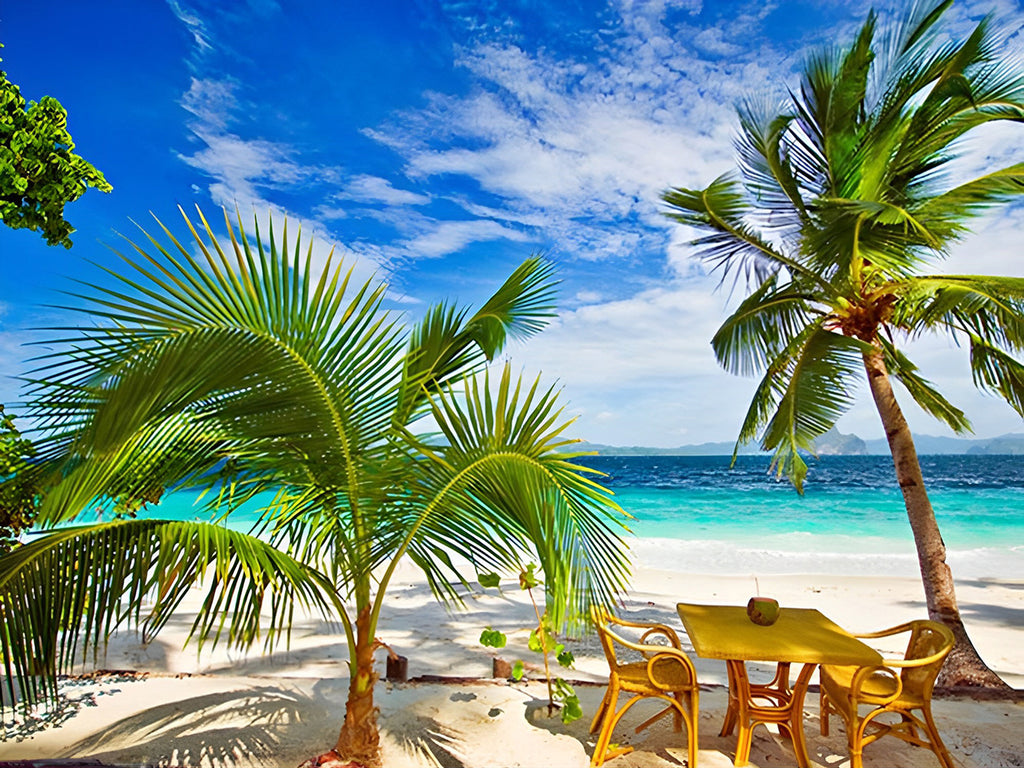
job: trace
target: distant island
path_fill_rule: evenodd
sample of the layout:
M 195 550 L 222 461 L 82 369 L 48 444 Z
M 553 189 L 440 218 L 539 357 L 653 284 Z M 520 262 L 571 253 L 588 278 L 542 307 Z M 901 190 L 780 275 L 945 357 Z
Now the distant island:
M 967 439 L 925 435 L 914 435 L 915 444 L 919 455 L 953 454 L 970 455 L 1024 455 L 1024 433 L 1010 433 L 999 437 L 983 439 Z M 615 446 L 584 442 L 574 445 L 574 449 L 592 450 L 604 455 L 658 455 L 673 456 L 732 455 L 734 448 L 734 442 L 709 442 L 679 446 L 672 448 L 660 448 L 640 446 Z M 815 452 L 819 455 L 886 455 L 890 452 L 885 439 L 864 440 L 854 434 L 843 434 L 833 429 L 816 443 Z M 756 455 L 761 453 L 757 445 L 752 443 L 741 447 L 739 453 L 743 455 Z

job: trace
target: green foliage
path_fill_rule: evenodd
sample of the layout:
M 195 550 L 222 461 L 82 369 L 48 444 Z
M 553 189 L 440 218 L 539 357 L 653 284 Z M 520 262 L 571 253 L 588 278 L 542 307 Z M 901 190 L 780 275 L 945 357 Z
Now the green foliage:
M 564 643 L 558 643 L 556 628 L 548 612 L 541 613 L 533 590 L 543 584 L 536 570 L 536 563 L 530 563 L 521 569 L 518 578 L 520 588 L 528 592 L 537 618 L 537 625 L 529 630 L 528 649 L 542 655 L 549 696 L 549 713 L 558 708 L 563 722 L 567 724 L 579 719 L 583 713 L 578 697 L 570 683 L 559 677 L 552 677 L 549 664 L 549 657 L 552 653 L 561 667 L 571 668 L 575 660 L 573 654 L 565 649 Z M 488 626 L 481 634 L 480 643 L 487 647 L 505 647 L 506 635 Z M 495 574 L 486 574 L 479 579 L 482 587 L 499 587 L 500 578 Z M 513 665 L 512 678 L 519 682 L 526 672 L 523 660 L 516 660 Z
M 15 415 L 5 412 L 4 406 L 0 403 L 0 553 L 10 551 L 16 544 L 21 533 L 31 527 L 35 518 L 40 491 L 38 474 L 31 463 L 36 455 L 36 450 L 32 443 L 21 435 L 14 422 Z
M 500 575 L 496 573 L 488 573 L 478 575 L 478 583 L 484 588 L 498 588 L 500 584 Z
M 563 723 L 568 724 L 583 717 L 583 711 L 579 699 L 572 686 L 562 679 L 558 678 L 554 681 L 555 689 L 554 700 L 558 702 L 561 706 L 560 711 L 560 716 Z
M 555 647 L 556 658 L 560 666 L 571 669 L 575 661 L 574 655 L 572 652 L 565 649 L 563 644 L 560 644 Z
M 56 99 L 45 95 L 39 102 L 26 103 L 17 86 L 8 80 L 4 72 L 0 69 L 0 221 L 12 228 L 26 228 L 41 232 L 49 245 L 71 246 L 70 234 L 75 230 L 64 218 L 64 205 L 77 199 L 90 187 L 109 193 L 112 188 L 100 171 L 72 151 L 75 145 L 67 129 L 67 113 Z
M 799 85 L 782 105 L 751 97 L 739 106 L 738 170 L 718 177 L 703 189 L 672 189 L 663 194 L 668 216 L 702 232 L 695 244 L 704 263 L 727 279 L 746 280 L 750 292 L 711 341 L 720 365 L 734 374 L 761 376 L 736 445 L 758 439 L 763 449 L 774 452 L 773 466 L 801 491 L 807 466 L 804 456 L 852 404 L 868 357 L 881 355 L 887 369 L 923 409 L 959 432 L 971 428 L 964 414 L 933 388 L 895 344 L 935 331 L 949 334 L 958 345 L 969 339 L 974 383 L 1024 413 L 1024 369 L 1015 356 L 1024 351 L 1024 287 L 1020 278 L 921 274 L 924 265 L 942 259 L 973 216 L 1018 197 L 1024 190 L 1024 163 L 1018 162 L 952 186 L 948 170 L 966 133 L 994 121 L 1024 122 L 1024 64 L 1003 50 L 989 18 L 959 42 L 939 26 L 951 4 L 946 0 L 930 0 L 914 4 L 903 20 L 883 24 L 872 11 L 851 43 L 844 47 L 831 46 L 807 58 Z
M 233 226 L 224 212 L 226 237 L 218 238 L 200 212 L 198 227 L 182 214 L 192 238 L 183 243 L 158 222 L 167 243 L 144 231 L 103 285 L 88 288 L 80 305 L 91 321 L 63 330 L 56 352 L 41 358 L 28 411 L 43 427 L 36 449 L 49 475 L 36 522 L 44 530 L 71 523 L 99 500 L 122 516 L 98 556 L 130 562 L 134 552 L 150 552 L 150 566 L 109 578 L 102 569 L 90 571 L 98 583 L 106 577 L 112 595 L 134 602 L 149 589 L 159 618 L 175 610 L 181 590 L 161 587 L 159 572 L 195 585 L 204 568 L 224 575 L 202 583 L 208 594 L 194 628 L 195 639 L 246 645 L 256 639 L 262 598 L 271 628 L 287 628 L 296 599 L 328 607 L 344 625 L 353 671 L 349 701 L 364 695 L 379 619 L 397 563 L 406 556 L 421 568 L 438 600 L 458 601 L 469 582 L 456 563 L 471 562 L 484 571 L 508 570 L 530 555 L 552 564 L 548 595 L 572 617 L 590 600 L 608 600 L 623 587 L 629 569 L 621 539 L 623 512 L 565 449 L 564 420 L 554 391 L 512 377 L 510 364 L 482 371 L 507 339 L 534 334 L 551 314 L 552 268 L 537 256 L 526 259 L 476 312 L 441 304 L 410 329 L 383 308 L 386 287 L 373 281 L 361 284 L 331 254 L 324 265 L 285 227 L 253 236 Z M 223 516 L 262 493 L 274 494 L 249 538 L 221 526 L 174 528 L 129 516 L 168 488 L 203 488 L 212 510 Z M 80 626 L 62 628 L 59 622 L 20 624 L 3 615 L 7 650 L 28 663 L 34 643 L 52 644 L 56 660 L 75 642 L 93 646 L 133 614 L 104 612 L 89 602 Z M 62 561 L 55 556 L 30 567 L 56 569 L 49 578 L 15 579 L 28 562 L 0 558 L 0 603 L 35 605 L 44 616 L 64 616 L 51 589 Z M 66 541 L 68 563 L 85 556 L 99 532 L 74 526 L 46 532 L 32 542 L 43 548 Z
M 506 647 L 507 641 L 507 636 L 499 630 L 495 630 L 490 627 L 486 627 L 482 632 L 479 641 L 484 647 L 501 648 Z

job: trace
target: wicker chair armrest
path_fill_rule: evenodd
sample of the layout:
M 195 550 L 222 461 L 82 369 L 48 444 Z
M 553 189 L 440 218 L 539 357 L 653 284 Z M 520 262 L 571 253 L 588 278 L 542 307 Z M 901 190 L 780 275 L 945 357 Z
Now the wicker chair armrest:
M 937 653 L 924 657 L 909 659 L 884 659 L 883 661 L 887 666 L 901 668 L 912 668 L 928 666 L 936 663 L 942 660 L 949 652 L 950 648 L 943 648 Z
M 639 641 L 644 644 L 649 644 L 648 641 L 651 636 L 661 635 L 667 638 L 673 648 L 677 649 L 681 649 L 681 644 L 677 634 L 670 626 L 659 624 L 654 624 L 644 632 Z
M 604 621 L 608 624 L 613 624 L 626 627 L 646 630 L 641 637 L 640 643 L 645 643 L 651 635 L 659 634 L 665 636 L 674 648 L 681 649 L 681 645 L 677 633 L 670 627 L 661 623 L 643 622 L 632 621 L 615 616 L 609 613 L 604 613 Z
M 670 648 L 663 648 L 647 661 L 647 676 L 652 685 L 661 690 L 665 691 L 676 690 L 674 686 L 662 685 L 657 679 L 655 673 L 655 665 L 662 661 L 670 661 L 680 663 L 686 671 L 691 683 L 696 686 L 696 672 L 693 663 L 685 653 L 679 650 Z
M 641 653 L 645 658 L 650 659 L 654 656 L 662 652 L 675 652 L 684 653 L 679 649 L 670 646 L 656 645 L 630 640 L 620 635 L 609 628 L 604 628 L 604 633 L 616 643 L 624 647 Z
M 875 697 L 880 701 L 876 702 L 883 706 L 898 699 L 902 693 L 903 685 L 901 677 L 892 669 L 884 665 L 860 667 L 852 678 L 849 693 L 850 702 L 857 703 L 861 698 L 861 689 L 866 680 L 876 673 L 885 674 L 893 678 L 896 685 L 896 691 L 888 697 Z

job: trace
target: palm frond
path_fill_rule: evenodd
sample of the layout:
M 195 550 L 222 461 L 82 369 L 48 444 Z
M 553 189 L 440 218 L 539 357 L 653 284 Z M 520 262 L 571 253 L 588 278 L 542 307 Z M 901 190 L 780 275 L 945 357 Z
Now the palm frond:
M 915 215 L 927 226 L 933 222 L 940 223 L 948 227 L 957 227 L 967 216 L 979 214 L 995 205 L 1012 199 L 1016 196 L 1024 193 L 1024 163 L 1019 163 L 983 176 L 958 186 L 942 194 L 933 197 L 916 208 Z M 1024 111 L 1020 116 L 1024 120 Z
M 981 388 L 992 392 L 1003 398 L 1019 415 L 1024 416 L 1024 365 L 999 348 L 980 337 L 972 334 L 970 359 L 973 378 L 976 385 Z
M 434 400 L 433 417 L 445 439 L 414 468 L 419 472 L 419 484 L 410 482 L 409 488 L 428 502 L 409 507 L 407 548 L 419 565 L 433 574 L 432 584 L 444 586 L 442 576 L 451 574 L 452 564 L 437 555 L 441 551 L 454 553 L 482 569 L 486 563 L 504 570 L 520 564 L 525 553 L 532 551 L 540 560 L 556 621 L 574 623 L 583 619 L 591 602 L 609 604 L 624 586 L 628 568 L 620 537 L 624 515 L 607 490 L 586 476 L 593 473 L 572 460 L 578 456 L 561 450 L 573 442 L 561 436 L 569 422 L 562 419 L 553 390 L 541 391 L 536 380 L 528 387 L 513 381 L 507 364 L 495 388 L 488 377 L 468 380 L 460 391 L 450 389 Z
M 806 220 L 806 210 L 797 176 L 799 171 L 791 166 L 790 145 L 784 138 L 794 116 L 785 114 L 779 105 L 770 105 L 748 100 L 738 107 L 741 129 L 735 143 L 743 181 L 749 192 L 767 211 L 766 222 L 784 238 L 791 237 Z
M 863 130 L 864 116 L 864 103 L 869 72 L 874 56 L 872 45 L 876 23 L 876 16 L 872 10 L 861 28 L 855 41 L 846 53 L 835 77 L 830 84 L 823 128 L 825 156 L 831 169 L 833 195 L 844 197 L 850 196 L 859 181 L 856 164 L 849 162 L 856 154 Z
M 147 434 L 151 452 L 161 451 L 166 481 L 198 477 L 212 464 L 231 457 L 241 471 L 271 472 L 282 482 L 313 473 L 324 483 L 357 484 L 354 457 L 374 444 L 390 427 L 401 378 L 401 330 L 380 308 L 384 289 L 371 281 L 350 289 L 351 271 L 330 263 L 316 276 L 309 248 L 303 257 L 299 236 L 291 245 L 286 228 L 267 253 L 259 239 L 254 250 L 242 229 L 225 250 L 202 219 L 209 246 L 185 217 L 202 256 L 196 257 L 161 224 L 177 252 L 174 256 L 154 237 L 146 235 L 157 256 L 136 245 L 136 258 L 123 257 L 133 278 L 120 278 L 122 289 L 95 287 L 89 312 L 116 324 L 113 328 L 85 329 L 74 351 L 44 365 L 37 377 L 33 414 L 51 426 L 44 444 L 78 462 L 88 459 L 94 481 L 144 470 L 137 448 Z M 84 493 L 109 493 L 110 489 L 89 486 L 76 493 L 80 503 Z M 59 514 L 62 520 L 78 511 L 65 505 Z M 205 456 L 205 467 L 189 456 Z
M 145 626 L 148 634 L 156 633 L 192 586 L 208 581 L 208 594 L 191 632 L 200 645 L 225 639 L 236 647 L 248 647 L 265 631 L 264 647 L 269 650 L 288 633 L 293 605 L 327 611 L 332 605 L 328 583 L 320 574 L 255 538 L 213 524 L 151 520 L 129 520 L 62 529 L 43 535 L 0 557 L 0 655 L 4 659 L 6 702 L 18 702 L 26 709 L 57 696 L 56 674 L 69 671 L 92 650 L 94 654 L 114 630 L 123 625 Z M 261 611 L 270 607 L 270 620 L 261 619 Z M 143 601 L 153 600 L 152 608 L 144 613 Z
M 734 272 L 744 274 L 747 280 L 755 280 L 759 284 L 783 267 L 816 283 L 821 280 L 797 260 L 785 254 L 771 244 L 755 229 L 744 221 L 744 216 L 752 210 L 737 181 L 730 173 L 715 179 L 705 190 L 677 188 L 664 192 L 661 199 L 675 210 L 665 213 L 669 217 L 681 223 L 712 232 L 694 241 L 699 257 L 710 265 L 712 270 L 719 269 L 723 270 L 723 278 Z
M 862 354 L 866 346 L 863 342 L 825 330 L 819 322 L 810 326 L 796 339 L 784 361 L 785 369 L 775 369 L 777 380 L 771 384 L 777 398 L 774 412 L 762 436 L 762 448 L 774 451 L 772 469 L 779 476 L 786 476 L 801 493 L 807 469 L 806 463 L 800 455 L 801 451 L 813 451 L 814 440 L 827 432 L 850 406 L 853 398 L 852 383 L 863 369 Z
M 823 313 L 814 306 L 815 297 L 790 283 L 779 286 L 777 278 L 773 275 L 747 297 L 717 331 L 712 340 L 712 346 L 720 365 L 733 374 L 751 375 L 765 369 L 800 332 L 812 318 Z
M 946 424 L 957 433 L 971 432 L 971 425 L 963 411 L 953 405 L 926 380 L 917 373 L 918 369 L 903 353 L 887 340 L 881 339 L 886 369 L 908 392 L 920 408 L 930 415 Z
M 554 316 L 553 305 L 556 282 L 553 278 L 553 265 L 538 256 L 533 256 L 520 265 L 478 311 L 467 318 L 467 312 L 444 304 L 439 304 L 431 308 L 413 330 L 405 359 L 403 400 L 396 412 L 396 423 L 405 423 L 408 417 L 426 402 L 425 398 L 455 377 L 467 375 L 480 365 L 493 359 L 509 339 L 524 339 L 541 331 L 548 319 Z
M 975 275 L 935 275 L 915 278 L 907 281 L 899 288 L 907 297 L 898 307 L 899 314 L 894 319 L 903 327 L 914 329 L 937 326 L 973 334 L 1003 346 L 1016 350 L 1024 349 L 1024 278 Z

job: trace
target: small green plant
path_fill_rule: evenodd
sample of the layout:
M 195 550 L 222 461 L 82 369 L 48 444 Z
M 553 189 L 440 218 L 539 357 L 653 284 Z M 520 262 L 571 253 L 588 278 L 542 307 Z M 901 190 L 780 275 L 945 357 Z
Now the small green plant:
M 575 657 L 563 644 L 557 641 L 557 634 L 546 609 L 542 614 L 533 591 L 541 582 L 534 563 L 530 563 L 519 573 L 519 586 L 528 592 L 537 620 L 537 625 L 531 629 L 528 645 L 529 649 L 542 655 L 549 697 L 548 710 L 549 715 L 559 708 L 562 722 L 568 724 L 582 717 L 582 708 L 572 685 L 560 677 L 551 678 L 550 657 L 554 656 L 560 666 L 571 669 Z M 507 645 L 507 635 L 489 626 L 481 632 L 480 643 L 486 647 L 503 648 Z M 500 589 L 500 577 L 493 573 L 479 575 L 478 580 L 482 587 Z M 518 681 L 523 678 L 525 669 L 523 660 L 516 660 L 512 668 L 512 678 Z

